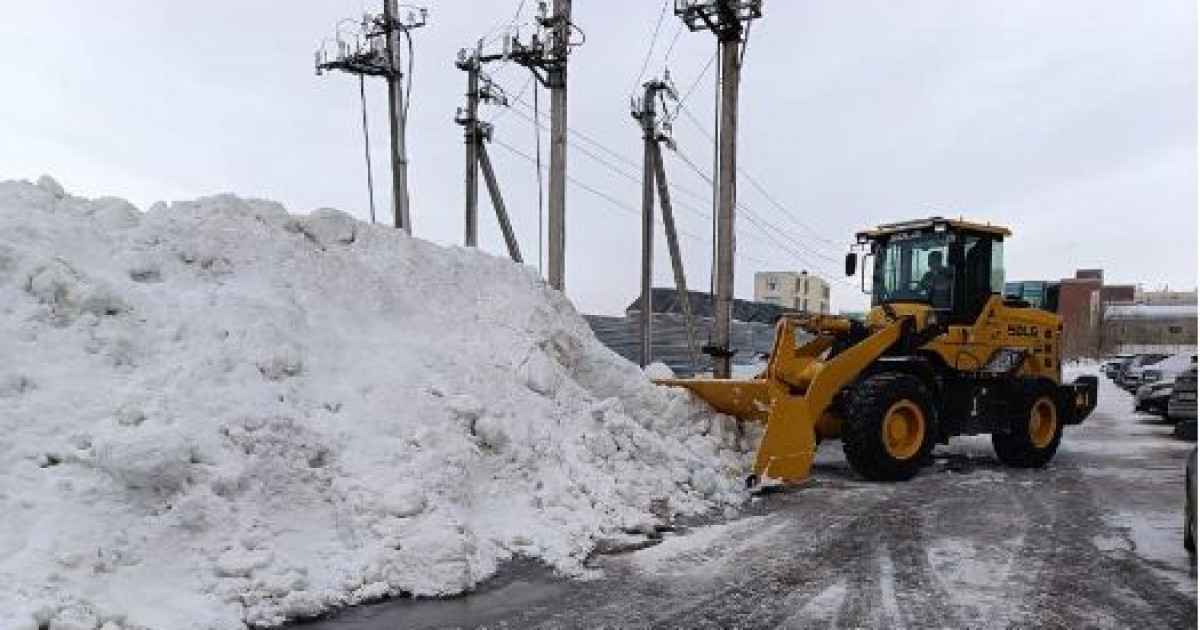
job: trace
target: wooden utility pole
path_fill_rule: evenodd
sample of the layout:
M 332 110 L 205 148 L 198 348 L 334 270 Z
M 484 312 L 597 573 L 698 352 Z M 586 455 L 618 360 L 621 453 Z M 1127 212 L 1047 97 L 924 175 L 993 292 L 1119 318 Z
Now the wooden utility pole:
M 720 110 L 717 153 L 717 189 L 715 301 L 714 326 L 712 342 L 705 350 L 714 357 L 714 378 L 727 378 L 731 376 L 731 358 L 735 351 L 730 347 L 735 253 L 736 166 L 737 105 L 742 44 L 746 28 L 742 24 L 761 16 L 761 0 L 700 0 L 695 2 L 676 3 L 676 13 L 692 31 L 708 29 L 718 37 L 720 58 Z
M 316 52 L 316 69 L 318 74 L 332 69 L 358 75 L 382 77 L 387 81 L 390 128 L 394 226 L 411 234 L 405 140 L 407 119 L 404 86 L 404 75 L 400 52 L 400 35 L 408 36 L 408 32 L 427 23 L 427 10 L 415 7 L 403 20 L 398 15 L 396 0 L 384 0 L 383 15 L 364 15 L 360 30 L 351 41 L 346 41 L 340 29 L 335 36 L 337 47 L 336 56 L 331 60 L 323 46 Z
M 552 36 L 551 58 L 557 61 L 547 70 L 551 101 L 550 162 L 548 205 L 548 265 L 547 278 L 550 286 L 561 291 L 565 290 L 565 212 L 567 145 L 567 59 L 571 27 L 571 0 L 554 0 L 551 30 Z
M 654 212 L 654 193 L 657 186 L 658 200 L 662 210 L 663 221 L 680 307 L 684 317 L 690 354 L 694 370 L 699 371 L 700 362 L 695 333 L 695 326 L 685 275 L 661 149 L 663 142 L 673 147 L 673 142 L 666 133 L 666 123 L 659 124 L 656 106 L 663 94 L 675 98 L 675 93 L 668 80 L 653 80 L 644 84 L 645 91 L 641 102 L 632 102 L 632 115 L 640 123 L 644 140 L 643 192 L 641 316 L 640 323 L 642 348 L 641 361 L 643 367 L 652 361 L 652 315 L 653 311 L 652 290 Z
M 481 170 L 510 256 L 515 262 L 521 263 L 522 259 L 518 245 L 485 144 L 492 136 L 492 126 L 478 118 L 478 109 L 481 102 L 494 102 L 507 105 L 507 98 L 481 70 L 485 62 L 502 59 L 503 55 L 483 55 L 479 47 L 472 51 L 464 49 L 460 51 L 456 66 L 468 74 L 467 104 L 464 108 L 460 108 L 455 118 L 456 122 L 464 127 L 464 137 L 466 153 L 465 194 L 465 244 L 470 247 L 478 247 L 478 175 Z

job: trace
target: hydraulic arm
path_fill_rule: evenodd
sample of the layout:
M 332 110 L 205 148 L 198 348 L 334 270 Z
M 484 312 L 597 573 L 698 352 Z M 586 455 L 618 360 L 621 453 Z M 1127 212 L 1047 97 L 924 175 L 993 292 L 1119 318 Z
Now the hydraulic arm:
M 759 378 L 747 380 L 667 379 L 656 381 L 661 384 L 684 387 L 696 393 L 716 410 L 744 420 L 766 421 L 766 429 L 758 448 L 751 482 L 759 482 L 767 480 L 796 481 L 807 477 L 815 455 L 817 436 L 834 437 L 838 435 L 838 419 L 828 413 L 835 396 L 900 338 L 903 321 L 896 321 L 872 333 L 864 340 L 825 360 L 821 356 L 832 348 L 839 338 L 848 335 L 852 325 L 848 319 L 825 316 L 811 316 L 800 321 L 789 317 L 781 318 L 777 324 L 773 348 L 764 374 Z M 797 326 L 813 336 L 803 345 L 797 345 Z

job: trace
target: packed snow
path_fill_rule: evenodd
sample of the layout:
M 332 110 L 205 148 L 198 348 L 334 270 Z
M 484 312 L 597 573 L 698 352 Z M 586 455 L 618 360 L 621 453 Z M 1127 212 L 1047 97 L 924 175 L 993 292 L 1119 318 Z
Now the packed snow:
M 651 529 L 663 513 L 692 515 L 743 501 L 741 481 L 751 444 L 730 419 L 714 414 L 684 391 L 658 388 L 637 368 L 601 346 L 564 296 L 546 287 L 532 270 L 475 250 L 440 247 L 329 209 L 295 216 L 276 203 L 224 195 L 139 209 L 118 198 L 74 198 L 48 177 L 37 182 L 0 182 L 0 511 L 0 629 L 231 629 L 274 623 L 385 595 L 455 595 L 493 574 L 505 558 L 537 558 L 568 574 L 579 572 L 590 550 L 604 535 Z
M 770 516 L 752 516 L 732 521 L 699 527 L 679 535 L 666 537 L 661 544 L 631 554 L 628 559 L 636 569 L 643 572 L 658 575 L 686 576 L 690 579 L 700 579 L 702 574 L 714 574 L 737 564 L 744 555 L 743 550 L 756 546 L 793 523 Z

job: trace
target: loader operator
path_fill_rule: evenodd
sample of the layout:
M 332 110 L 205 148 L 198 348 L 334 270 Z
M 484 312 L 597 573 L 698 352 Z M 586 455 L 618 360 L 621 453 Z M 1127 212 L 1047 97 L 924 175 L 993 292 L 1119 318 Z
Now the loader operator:
M 919 283 L 919 287 L 925 294 L 934 309 L 950 309 L 952 304 L 953 270 L 943 265 L 943 252 L 935 250 L 929 253 L 927 259 L 929 268 Z

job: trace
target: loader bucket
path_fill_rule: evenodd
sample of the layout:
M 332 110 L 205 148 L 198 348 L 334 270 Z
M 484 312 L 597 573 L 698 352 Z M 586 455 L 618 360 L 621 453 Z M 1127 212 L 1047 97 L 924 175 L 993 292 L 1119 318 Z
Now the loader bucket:
M 771 405 L 771 401 L 767 381 L 762 379 L 746 380 L 681 379 L 656 379 L 654 382 L 660 385 L 682 387 L 690 390 L 720 413 L 730 415 L 742 420 L 765 421 Z
M 815 337 L 798 346 L 795 330 L 796 322 L 784 317 L 777 323 L 775 339 L 767 368 L 761 377 L 752 380 L 676 379 L 655 380 L 657 384 L 689 389 L 719 412 L 744 420 L 765 422 L 766 428 L 759 445 L 752 475 L 748 481 L 755 485 L 768 481 L 795 482 L 807 477 L 815 456 L 817 425 L 825 419 L 836 394 L 898 340 L 907 319 L 899 319 L 871 333 L 868 338 L 838 353 L 833 358 L 822 358 L 834 343 L 838 331 L 846 325 L 819 315 L 808 320 Z M 835 422 L 822 422 L 823 433 L 836 435 Z
M 690 379 L 663 379 L 654 381 L 661 385 L 682 387 L 690 390 L 718 411 L 742 420 L 766 422 L 766 429 L 758 449 L 751 484 L 756 485 L 765 480 L 798 481 L 807 476 L 815 454 L 816 444 L 813 418 L 803 398 L 790 395 L 785 388 L 767 379 L 738 380 Z

